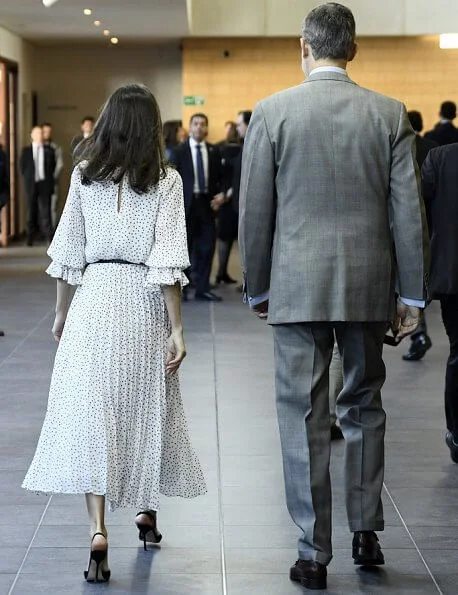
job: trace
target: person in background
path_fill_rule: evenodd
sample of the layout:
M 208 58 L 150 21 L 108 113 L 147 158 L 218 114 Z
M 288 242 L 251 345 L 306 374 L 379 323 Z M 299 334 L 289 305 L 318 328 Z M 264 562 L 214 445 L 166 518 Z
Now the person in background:
M 225 138 L 215 144 L 219 147 L 229 144 L 239 144 L 239 139 L 237 131 L 236 123 L 232 121 L 226 121 L 224 126 L 225 132 Z
M 446 432 L 445 441 L 450 450 L 451 459 L 458 464 L 458 199 L 458 142 L 432 149 L 428 154 L 422 168 L 422 192 L 430 224 L 431 246 L 431 268 L 428 286 L 430 297 L 440 302 L 442 318 L 449 342 L 449 355 L 446 368 L 445 385 L 445 402 Z
M 7 205 L 10 199 L 10 193 L 9 178 L 8 169 L 9 171 L 8 163 L 8 159 L 6 154 L 1 144 L 0 147 L 0 213 L 3 208 Z M 3 337 L 6 333 L 2 330 L 0 330 L 0 337 Z M 0 225 L 1 227 L 1 220 Z
M 384 565 L 384 556 L 376 532 L 384 529 L 382 494 L 384 469 L 384 442 L 386 415 L 382 403 L 381 389 L 387 376 L 383 358 L 383 340 L 390 325 L 400 338 L 414 331 L 419 322 L 420 308 L 424 307 L 428 252 L 427 227 L 414 158 L 414 135 L 402 103 L 354 84 L 345 68 L 357 53 L 355 21 L 351 10 L 332 1 L 314 8 L 303 21 L 300 43 L 305 82 L 262 100 L 255 108 L 245 141 L 240 189 L 240 223 L 239 240 L 247 300 L 254 311 L 274 328 L 276 395 L 288 511 L 302 532 L 298 542 L 298 559 L 290 570 L 290 579 L 309 589 L 326 589 L 328 565 L 332 558 L 332 497 L 330 475 L 329 369 L 335 337 L 342 355 L 344 386 L 338 397 L 337 412 L 345 439 L 344 466 L 345 496 L 353 562 L 360 566 Z M 396 278 L 401 296 L 396 300 Z
M 181 120 L 180 122 L 180 127 L 179 125 L 177 136 L 179 143 L 185 142 L 188 140 L 189 136 L 189 135 L 186 129 L 181 125 Z
M 170 120 L 163 123 L 163 133 L 165 149 L 165 153 L 167 160 L 173 163 L 176 161 L 175 149 L 181 143 L 179 136 L 180 130 L 182 127 L 180 120 Z
M 406 361 L 417 361 L 423 358 L 426 353 L 432 346 L 432 342 L 427 332 L 427 326 L 426 322 L 425 311 L 422 309 L 420 322 L 417 328 L 411 335 L 411 344 L 408 352 L 401 357 Z M 416 159 L 420 170 L 430 150 L 438 146 L 436 142 L 424 138 L 420 135 L 423 129 L 423 121 L 421 113 L 417 111 L 409 111 L 408 115 L 410 123 L 415 133 L 416 155 Z
M 225 191 L 225 196 L 224 201 L 218 212 L 217 225 L 218 249 L 219 264 L 215 282 L 216 285 L 223 284 L 235 284 L 237 281 L 229 276 L 227 268 L 233 243 L 237 236 L 238 230 L 238 218 L 231 204 L 231 198 L 227 191 L 231 188 L 233 181 L 233 176 L 234 164 L 241 152 L 241 145 L 240 140 L 235 123 L 230 121 L 225 123 L 226 133 L 226 139 L 218 143 L 221 160 L 222 186 Z
M 436 125 L 434 129 L 426 133 L 423 137 L 427 140 L 436 142 L 440 146 L 458 142 L 458 129 L 454 126 L 453 121 L 456 117 L 457 114 L 456 109 L 456 104 L 451 101 L 445 101 L 441 104 L 440 111 L 440 120 Z
M 191 268 L 190 275 L 195 288 L 195 300 L 218 302 L 223 299 L 210 290 L 210 276 L 216 241 L 215 215 L 225 200 L 224 194 L 221 190 L 221 161 L 218 148 L 205 140 L 208 134 L 208 117 L 202 113 L 195 113 L 190 120 L 190 137 L 187 142 L 180 144 L 175 151 L 175 165 L 182 178 L 187 227 L 188 244 L 191 261 Z M 184 300 L 188 294 L 184 291 Z
M 63 160 L 63 153 L 62 148 L 53 141 L 53 134 L 52 125 L 47 122 L 42 124 L 43 140 L 44 145 L 50 147 L 54 152 L 56 164 L 54 174 L 54 178 L 55 182 L 54 191 L 51 198 L 51 221 L 54 230 L 57 225 L 57 215 L 59 196 L 59 177 L 64 165 Z
M 36 221 L 40 231 L 50 243 L 53 236 L 53 229 L 51 219 L 51 197 L 54 191 L 55 185 L 54 175 L 56 167 L 55 153 L 51 147 L 43 143 L 43 132 L 41 126 L 35 126 L 31 132 L 31 144 L 23 148 L 20 159 L 20 170 L 23 177 L 27 203 L 26 242 L 29 247 L 33 244 Z
M 81 122 L 81 133 L 74 138 L 71 142 L 71 149 L 73 153 L 76 148 L 81 141 L 85 139 L 92 134 L 93 129 L 95 120 L 92 116 L 85 116 Z

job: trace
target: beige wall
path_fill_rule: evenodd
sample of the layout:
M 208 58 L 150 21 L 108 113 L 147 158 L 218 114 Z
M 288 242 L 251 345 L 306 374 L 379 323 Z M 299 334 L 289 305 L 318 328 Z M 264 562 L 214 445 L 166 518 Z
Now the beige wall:
M 34 50 L 33 46 L 0 26 L 0 57 L 10 60 L 18 64 L 19 72 L 19 84 L 18 95 L 20 104 L 19 107 L 19 126 L 20 134 L 19 139 L 21 144 L 23 142 L 26 134 L 25 129 L 32 112 L 24 113 L 26 108 L 30 111 L 30 96 L 33 86 L 33 56 Z M 25 104 L 23 106 L 23 99 Z
M 191 34 L 198 37 L 209 36 L 213 37 L 222 36 L 238 37 L 249 36 L 298 36 L 302 19 L 311 9 L 328 0 L 230 0 L 188 0 L 188 14 Z M 353 11 L 356 20 L 358 34 L 367 36 L 406 35 L 431 35 L 455 31 L 458 18 L 458 2 L 453 0 L 371 0 L 345 0 L 345 4 Z
M 26 141 L 32 120 L 32 112 L 31 93 L 33 89 L 33 65 L 34 47 L 17 36 L 0 26 L 0 57 L 15 62 L 18 66 L 18 98 L 19 102 L 18 109 L 18 149 Z M 19 184 L 19 223 L 21 230 L 24 226 L 25 222 L 25 202 L 22 184 L 18 178 Z
M 100 107 L 110 94 L 120 85 L 131 82 L 141 82 L 150 87 L 159 102 L 163 120 L 181 118 L 181 53 L 177 43 L 172 45 L 119 47 L 57 46 L 36 48 L 34 59 L 35 69 L 34 86 L 38 99 L 38 114 L 40 121 L 49 121 L 53 123 L 55 140 L 63 146 L 66 165 L 62 181 L 61 195 L 65 194 L 65 189 L 70 170 L 70 141 L 79 131 L 81 118 L 87 115 L 96 115 Z
M 299 40 L 282 38 L 214 39 L 185 39 L 183 55 L 183 95 L 204 95 L 205 104 L 196 108 L 208 114 L 210 121 L 210 140 L 219 140 L 223 135 L 223 125 L 226 120 L 235 118 L 238 110 L 252 108 L 259 99 L 282 89 L 301 83 L 303 75 L 301 70 Z M 426 128 L 431 127 L 437 119 L 440 102 L 450 99 L 458 102 L 458 50 L 440 50 L 437 37 L 371 37 L 359 39 L 359 54 L 349 68 L 350 74 L 358 84 L 404 101 L 409 109 L 419 109 L 423 114 Z M 183 118 L 186 122 L 196 107 L 184 107 Z M 224 49 L 231 53 L 228 58 L 223 57 Z

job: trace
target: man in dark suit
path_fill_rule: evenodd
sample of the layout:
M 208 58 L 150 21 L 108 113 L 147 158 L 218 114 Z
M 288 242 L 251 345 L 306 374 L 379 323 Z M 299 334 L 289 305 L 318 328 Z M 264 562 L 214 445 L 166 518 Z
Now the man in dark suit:
M 71 142 L 71 149 L 72 153 L 73 153 L 78 144 L 83 140 L 92 134 L 93 129 L 95 121 L 92 116 L 87 116 L 82 119 L 81 124 L 81 133 L 73 138 Z
M 456 104 L 451 101 L 446 101 L 442 103 L 440 110 L 440 122 L 436 124 L 435 128 L 425 134 L 425 139 L 436 142 L 440 146 L 458 142 L 458 129 L 453 125 L 453 121 L 456 117 Z
M 450 450 L 452 460 L 458 464 L 458 257 L 458 143 L 430 150 L 422 169 L 422 182 L 423 196 L 430 224 L 431 244 L 431 264 L 429 290 L 430 298 L 440 300 L 443 321 L 450 343 L 450 353 L 447 364 L 445 386 L 445 410 L 447 427 L 446 442 Z
M 402 356 L 403 360 L 408 361 L 417 361 L 423 358 L 427 351 L 431 348 L 432 344 L 431 340 L 427 333 L 427 326 L 424 311 L 422 311 L 420 322 L 415 332 L 411 334 L 411 344 L 408 353 Z M 421 113 L 417 111 L 409 111 L 408 115 L 410 123 L 416 135 L 415 141 L 416 143 L 416 158 L 420 171 L 428 154 L 431 149 L 439 145 L 435 142 L 424 138 L 420 135 L 423 129 L 423 122 Z
M 205 141 L 208 131 L 208 119 L 205 114 L 197 113 L 192 116 L 190 122 L 190 138 L 175 149 L 175 165 L 183 180 L 183 186 L 189 250 L 191 263 L 192 280 L 196 288 L 195 299 L 203 301 L 220 301 L 223 299 L 210 290 L 210 276 L 216 241 L 215 214 L 224 202 L 224 194 L 220 193 L 221 187 L 221 159 L 217 148 Z
M 32 246 L 35 227 L 37 221 L 41 233 L 51 242 L 53 234 L 51 219 L 51 199 L 55 184 L 54 174 L 56 166 L 56 158 L 52 147 L 43 143 L 43 135 L 42 128 L 37 126 L 32 129 L 31 136 L 32 143 L 28 146 L 23 148 L 20 160 L 20 170 L 23 177 L 27 202 L 27 245 Z

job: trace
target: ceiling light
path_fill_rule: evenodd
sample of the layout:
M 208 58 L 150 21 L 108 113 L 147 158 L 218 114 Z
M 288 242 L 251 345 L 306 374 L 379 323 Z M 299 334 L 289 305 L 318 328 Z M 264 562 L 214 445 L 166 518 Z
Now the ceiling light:
M 43 5 L 46 7 L 50 7 L 55 4 L 59 0 L 42 0 Z
M 107 29 L 103 31 L 103 33 L 105 36 L 109 36 L 110 34 L 110 30 Z
M 441 34 L 440 37 L 440 48 L 443 49 L 449 49 L 458 48 L 458 34 L 456 33 L 449 33 L 447 34 Z
M 87 8 L 83 10 L 84 15 L 89 16 L 92 14 L 92 10 L 88 8 Z
M 110 39 L 111 43 L 115 45 L 119 43 L 119 39 L 117 37 L 113 37 Z
M 94 23 L 95 26 L 98 27 L 101 25 L 101 21 L 99 20 L 95 20 Z

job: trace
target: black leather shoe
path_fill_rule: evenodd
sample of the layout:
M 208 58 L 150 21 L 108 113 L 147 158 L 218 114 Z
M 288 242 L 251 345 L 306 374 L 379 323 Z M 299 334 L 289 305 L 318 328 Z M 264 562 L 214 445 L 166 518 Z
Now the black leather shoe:
M 223 299 L 219 296 L 210 291 L 206 292 L 200 293 L 195 293 L 195 299 L 201 301 L 206 301 L 219 302 Z
M 451 432 L 447 430 L 446 434 L 445 441 L 450 450 L 451 460 L 452 458 L 453 462 L 458 463 L 458 445 L 455 441 Z
M 362 531 L 354 533 L 352 548 L 352 556 L 354 560 L 354 564 L 364 566 L 372 566 L 383 565 L 385 562 L 383 554 L 376 533 L 372 531 Z
M 303 587 L 313 590 L 323 590 L 327 588 L 327 570 L 325 565 L 311 560 L 298 560 L 290 570 L 290 579 L 296 582 L 300 582 Z
M 227 284 L 234 284 L 238 282 L 232 278 L 226 273 L 227 274 L 221 275 L 217 275 L 216 280 L 216 284 L 218 285 L 222 283 Z
M 341 428 L 335 424 L 332 424 L 330 429 L 331 433 L 331 441 L 338 440 L 340 440 L 344 438 Z
M 420 335 L 418 338 L 411 342 L 411 346 L 407 354 L 403 355 L 402 358 L 405 361 L 417 361 L 423 358 L 426 352 L 431 348 L 432 344 L 431 339 L 426 335 Z
M 4 331 L 2 330 L 0 330 L 0 337 L 4 337 L 5 335 Z

